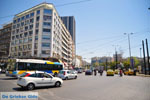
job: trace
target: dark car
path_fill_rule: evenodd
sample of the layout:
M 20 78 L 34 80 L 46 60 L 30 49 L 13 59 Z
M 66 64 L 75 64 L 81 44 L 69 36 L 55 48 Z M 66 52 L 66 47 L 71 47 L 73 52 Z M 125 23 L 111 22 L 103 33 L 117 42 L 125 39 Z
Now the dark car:
M 78 69 L 77 71 L 78 73 L 82 73 L 84 71 L 82 69 Z
M 92 70 L 86 70 L 85 73 L 85 75 L 92 75 L 93 74 Z

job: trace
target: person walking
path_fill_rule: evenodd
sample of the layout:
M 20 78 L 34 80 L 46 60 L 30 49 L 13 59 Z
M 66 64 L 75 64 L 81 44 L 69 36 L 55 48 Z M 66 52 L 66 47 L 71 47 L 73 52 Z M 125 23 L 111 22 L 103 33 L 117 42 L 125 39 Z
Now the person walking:
M 94 74 L 96 77 L 97 73 L 96 69 L 94 69 L 94 70 Z
M 121 78 L 123 76 L 123 72 L 121 68 L 119 73 L 120 75 Z
M 103 70 L 101 69 L 99 71 L 101 77 L 103 74 Z

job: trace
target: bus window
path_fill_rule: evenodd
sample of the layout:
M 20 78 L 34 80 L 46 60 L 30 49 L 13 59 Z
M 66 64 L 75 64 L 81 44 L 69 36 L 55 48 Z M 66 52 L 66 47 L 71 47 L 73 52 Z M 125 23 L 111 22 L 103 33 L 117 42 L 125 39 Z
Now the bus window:
M 24 63 L 18 63 L 18 70 L 27 70 L 26 64 Z

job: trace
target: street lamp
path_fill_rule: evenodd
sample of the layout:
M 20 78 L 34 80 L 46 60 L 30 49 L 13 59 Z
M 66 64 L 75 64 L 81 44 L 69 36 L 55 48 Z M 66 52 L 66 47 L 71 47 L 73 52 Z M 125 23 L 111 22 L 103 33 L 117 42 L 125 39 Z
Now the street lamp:
M 130 40 L 130 35 L 133 35 L 133 33 L 125 33 L 123 34 L 128 36 L 128 38 L 129 50 L 130 62 L 130 69 L 132 67 L 133 70 L 133 66 L 131 64 L 131 53 Z

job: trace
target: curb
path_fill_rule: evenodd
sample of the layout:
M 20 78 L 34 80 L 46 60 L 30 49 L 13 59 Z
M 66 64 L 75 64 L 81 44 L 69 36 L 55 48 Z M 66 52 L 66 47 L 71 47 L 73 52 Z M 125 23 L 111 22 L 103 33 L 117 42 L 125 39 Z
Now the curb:
M 140 74 L 135 75 L 137 76 L 146 77 L 150 77 L 150 75 Z

